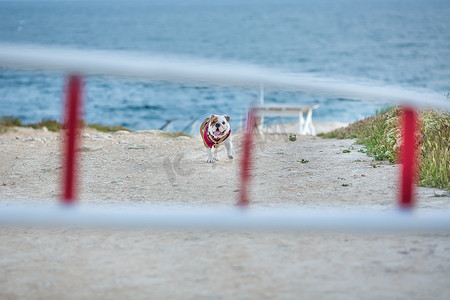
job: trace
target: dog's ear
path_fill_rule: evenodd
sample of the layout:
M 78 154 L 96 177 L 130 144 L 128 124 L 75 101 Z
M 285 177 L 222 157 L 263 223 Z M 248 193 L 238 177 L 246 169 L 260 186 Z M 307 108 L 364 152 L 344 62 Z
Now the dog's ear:
M 228 123 L 229 121 L 230 123 L 230 117 L 228 115 L 226 116 L 225 117 Z

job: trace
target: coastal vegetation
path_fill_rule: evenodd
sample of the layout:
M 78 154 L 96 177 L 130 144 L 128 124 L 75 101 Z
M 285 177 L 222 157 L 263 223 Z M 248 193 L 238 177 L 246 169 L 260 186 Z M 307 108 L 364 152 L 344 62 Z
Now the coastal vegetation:
M 46 128 L 47 131 L 57 132 L 63 128 L 63 124 L 62 124 L 55 120 L 49 120 L 45 119 L 37 123 L 23 124 L 19 118 L 13 117 L 0 117 L 0 134 L 7 132 L 11 127 L 26 127 L 36 129 L 41 129 Z M 112 126 L 105 125 L 94 123 L 86 124 L 83 120 L 81 123 L 81 127 L 84 127 L 96 130 L 100 132 L 108 133 L 120 131 L 132 131 L 129 129 L 118 125 Z M 162 136 L 169 138 L 174 138 L 183 136 L 190 137 L 187 133 L 181 132 L 162 132 Z
M 55 120 L 51 120 L 45 119 L 40 122 L 36 123 L 27 124 L 23 124 L 19 118 L 13 117 L 0 117 L 0 134 L 5 132 L 11 127 L 27 127 L 37 129 L 42 129 L 45 127 L 48 131 L 56 132 L 63 128 L 62 124 Z M 119 126 L 112 126 L 102 125 L 97 123 L 89 124 L 82 122 L 80 126 L 94 129 L 101 132 L 131 131 L 125 127 Z
M 419 167 L 418 182 L 420 186 L 427 187 L 434 187 L 450 190 L 450 114 L 446 112 L 431 110 L 424 110 L 419 113 L 419 125 L 420 129 L 417 136 L 418 144 L 417 146 L 420 166 Z M 377 160 L 386 160 L 392 163 L 399 163 L 399 151 L 402 139 L 399 124 L 399 120 L 401 116 L 401 109 L 397 107 L 390 107 L 382 110 L 375 115 L 354 123 L 347 126 L 322 135 L 323 137 L 344 139 L 353 138 L 357 140 L 357 143 L 365 145 L 365 152 Z

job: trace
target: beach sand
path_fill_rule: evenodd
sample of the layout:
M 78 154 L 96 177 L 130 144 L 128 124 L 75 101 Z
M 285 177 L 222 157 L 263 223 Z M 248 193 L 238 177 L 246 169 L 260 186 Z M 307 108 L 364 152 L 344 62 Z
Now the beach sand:
M 0 299 L 450 299 L 450 234 L 389 234 L 234 232 L 166 230 L 168 231 L 58 228 L 16 228 L 2 227 L 0 231 Z M 220 162 L 208 165 L 200 137 L 171 137 L 160 131 L 121 132 L 109 134 L 88 130 L 82 134 L 79 205 L 127 206 L 138 207 L 152 205 L 168 207 L 219 207 L 235 205 L 239 191 L 239 166 L 242 134 L 233 134 L 235 160 L 228 159 L 222 147 L 219 152 Z M 395 210 L 397 194 L 398 166 L 376 161 L 361 152 L 354 140 L 338 140 L 298 136 L 296 141 L 290 141 L 286 133 L 295 130 L 286 125 L 286 132 L 270 135 L 271 129 L 256 139 L 250 207 L 349 208 L 361 208 L 371 210 Z M 51 205 L 59 199 L 59 178 L 61 170 L 60 134 L 26 128 L 14 128 L 0 136 L 0 205 L 28 204 Z M 450 209 L 450 199 L 440 190 L 420 187 L 417 192 L 417 210 L 440 211 Z

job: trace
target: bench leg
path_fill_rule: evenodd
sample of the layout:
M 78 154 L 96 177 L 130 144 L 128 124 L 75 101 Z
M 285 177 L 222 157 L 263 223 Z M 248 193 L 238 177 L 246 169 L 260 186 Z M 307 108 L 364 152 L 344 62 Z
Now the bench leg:
M 305 126 L 305 120 L 303 116 L 303 114 L 301 111 L 299 114 L 299 121 L 298 134 L 304 134 Z
M 316 135 L 315 128 L 312 122 L 312 109 L 308 110 L 305 126 L 305 134 L 308 134 L 314 136 Z
M 304 118 L 302 112 L 300 112 L 299 117 L 299 124 L 298 133 L 302 135 L 310 135 L 315 136 L 316 134 L 315 128 L 312 122 L 312 109 L 307 111 L 306 121 Z

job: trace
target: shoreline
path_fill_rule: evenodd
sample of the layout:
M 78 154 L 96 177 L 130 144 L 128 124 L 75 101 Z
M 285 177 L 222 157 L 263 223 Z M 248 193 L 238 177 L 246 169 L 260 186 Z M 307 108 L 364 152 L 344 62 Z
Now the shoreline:
M 30 123 L 24 124 L 19 118 L 11 116 L 0 116 L 0 134 L 8 128 L 13 127 L 40 129 L 52 131 L 59 131 L 64 126 L 56 120 L 43 120 L 37 123 Z M 135 132 L 152 130 L 155 131 L 190 134 L 189 133 L 178 131 L 170 131 L 158 129 L 151 129 L 133 130 L 117 125 L 104 125 L 97 123 L 86 123 L 83 121 L 83 127 L 97 130 L 97 131 L 110 133 L 118 131 L 124 131 Z M 280 133 L 298 133 L 298 122 L 288 122 L 286 123 L 278 123 L 263 127 L 267 132 Z M 313 120 L 313 124 L 316 129 L 316 134 L 325 133 L 332 131 L 339 128 L 348 126 L 351 123 L 337 121 L 317 122 Z M 242 128 L 237 128 L 233 131 L 240 131 Z

